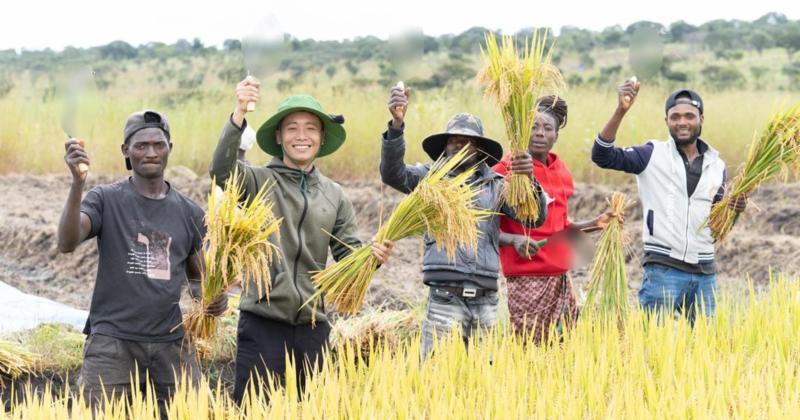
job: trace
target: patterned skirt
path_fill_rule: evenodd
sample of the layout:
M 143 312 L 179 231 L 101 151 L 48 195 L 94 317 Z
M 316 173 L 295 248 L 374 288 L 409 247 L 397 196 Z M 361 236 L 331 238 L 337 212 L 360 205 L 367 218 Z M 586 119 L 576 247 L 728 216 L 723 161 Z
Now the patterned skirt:
M 559 335 L 572 325 L 577 318 L 577 303 L 570 279 L 565 274 L 558 276 L 513 276 L 507 278 L 508 292 L 508 304 L 511 323 L 516 333 L 527 336 L 533 334 L 532 340 L 537 345 L 547 341 L 551 328 Z

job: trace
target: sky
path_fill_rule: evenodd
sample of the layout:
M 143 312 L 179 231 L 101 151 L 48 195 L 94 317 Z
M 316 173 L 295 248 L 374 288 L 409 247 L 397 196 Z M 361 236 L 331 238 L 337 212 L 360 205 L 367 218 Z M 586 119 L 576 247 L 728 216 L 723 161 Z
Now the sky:
M 238 38 L 263 32 L 255 29 L 259 22 L 278 22 L 269 31 L 279 29 L 300 38 L 331 39 L 338 40 L 370 35 L 384 38 L 410 27 L 420 27 L 424 33 L 436 36 L 448 33 L 459 33 L 473 26 L 481 26 L 510 33 L 526 27 L 550 27 L 557 30 L 564 25 L 597 30 L 614 25 L 626 26 L 639 20 L 649 20 L 667 25 L 681 19 L 696 25 L 715 19 L 737 19 L 751 21 L 769 12 L 779 12 L 794 20 L 800 19 L 800 1 L 782 0 L 737 1 L 721 2 L 697 0 L 644 1 L 626 0 L 592 1 L 563 0 L 539 1 L 535 0 L 519 1 L 497 0 L 482 1 L 400 0 L 391 1 L 339 0 L 294 0 L 277 2 L 272 0 L 203 1 L 169 0 L 141 0 L 135 1 L 101 0 L 18 1 L 4 0 L 0 20 L 0 49 L 36 49 L 49 48 L 60 50 L 67 46 L 85 47 L 103 45 L 115 40 L 122 40 L 134 45 L 154 41 L 171 43 L 181 38 L 190 39 L 199 38 L 207 45 L 221 45 L 225 39 Z

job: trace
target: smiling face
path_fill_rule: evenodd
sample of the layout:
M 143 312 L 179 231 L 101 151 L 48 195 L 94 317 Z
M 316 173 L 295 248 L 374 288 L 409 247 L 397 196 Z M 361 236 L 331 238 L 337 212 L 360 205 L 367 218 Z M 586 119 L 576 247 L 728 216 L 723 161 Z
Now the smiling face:
M 546 157 L 552 148 L 558 137 L 558 126 L 554 117 L 548 113 L 539 111 L 541 112 L 537 112 L 529 144 L 529 153 L 535 157 Z
M 133 172 L 143 178 L 150 179 L 163 177 L 164 171 L 167 165 L 171 148 L 171 144 L 162 130 L 157 128 L 145 128 L 135 133 L 122 147 L 123 155 L 130 161 Z
M 279 128 L 276 133 L 276 141 L 282 146 L 284 154 L 284 160 L 286 164 L 293 167 L 297 166 L 304 168 L 311 164 L 318 154 L 323 138 L 323 126 L 321 120 L 315 115 L 311 113 L 303 111 L 288 114 L 282 121 Z
M 690 144 L 698 139 L 702 130 L 703 117 L 695 106 L 688 104 L 677 104 L 668 110 L 666 118 L 665 118 L 670 134 L 678 146 Z

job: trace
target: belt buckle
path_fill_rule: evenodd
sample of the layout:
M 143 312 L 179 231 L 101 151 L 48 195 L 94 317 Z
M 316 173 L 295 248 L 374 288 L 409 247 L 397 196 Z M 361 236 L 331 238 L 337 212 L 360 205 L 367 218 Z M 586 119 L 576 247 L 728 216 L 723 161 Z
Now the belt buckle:
M 462 297 L 469 297 L 467 298 L 475 297 L 477 294 L 477 290 L 474 288 L 463 288 L 462 293 Z

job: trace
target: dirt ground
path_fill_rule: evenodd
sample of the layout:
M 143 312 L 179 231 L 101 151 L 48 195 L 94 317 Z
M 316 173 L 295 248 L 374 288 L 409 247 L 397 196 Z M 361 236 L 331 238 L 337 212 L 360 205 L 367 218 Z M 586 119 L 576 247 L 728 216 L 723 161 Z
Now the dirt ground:
M 58 254 L 54 233 L 69 185 L 69 178 L 65 176 L 0 175 L 0 196 L 5 198 L 0 203 L 0 279 L 24 291 L 84 309 L 88 308 L 96 272 L 97 253 L 94 241 L 87 241 L 71 254 Z M 800 184 L 776 184 L 762 187 L 754 197 L 748 213 L 740 219 L 731 237 L 718 250 L 719 284 L 722 290 L 741 290 L 745 288 L 745 278 L 749 275 L 759 288 L 768 282 L 769 270 L 793 274 L 800 273 Z M 367 298 L 368 305 L 398 308 L 419 303 L 424 297 L 420 271 L 422 244 L 418 238 L 400 241 L 391 261 L 379 270 Z M 377 231 L 379 215 L 387 216 L 401 198 L 400 194 L 373 181 L 344 183 L 358 214 L 363 238 L 368 239 Z M 605 185 L 578 184 L 571 205 L 571 218 L 576 221 L 602 213 L 613 188 Z M 641 223 L 641 209 L 637 207 L 628 215 L 626 229 L 630 242 L 628 255 L 630 286 L 633 295 L 640 285 Z M 176 168 L 168 176 L 174 186 L 202 204 L 211 185 L 206 175 L 198 176 L 186 169 Z M 576 267 L 571 274 L 580 291 L 586 283 L 586 268 L 595 236 L 586 238 L 588 251 L 583 265 Z M 108 176 L 91 176 L 89 185 L 112 182 L 115 178 Z M 633 198 L 637 197 L 635 184 L 618 187 Z

